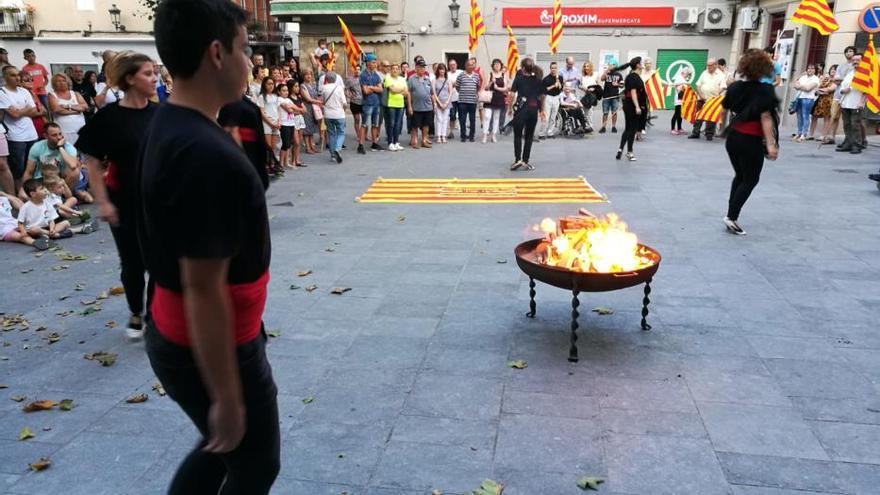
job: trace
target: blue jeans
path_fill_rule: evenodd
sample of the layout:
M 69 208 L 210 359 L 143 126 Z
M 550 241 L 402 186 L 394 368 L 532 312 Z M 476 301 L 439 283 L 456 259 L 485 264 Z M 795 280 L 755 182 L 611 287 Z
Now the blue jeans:
M 386 127 L 390 129 L 389 140 L 389 144 L 399 144 L 398 140 L 402 130 L 403 120 L 404 108 L 395 108 L 389 107 L 389 119 L 386 123 Z
M 460 129 L 460 136 L 462 140 L 467 138 L 473 140 L 475 134 L 476 118 L 476 113 L 477 103 L 468 103 L 458 102 L 458 114 Z M 469 131 L 466 124 L 468 120 L 470 123 Z
M 325 118 L 325 121 L 328 133 L 328 147 L 331 152 L 338 152 L 341 148 L 344 142 L 345 134 L 345 119 L 335 119 Z
M 364 105 L 362 111 L 362 126 L 366 128 L 377 127 L 379 126 L 380 106 L 376 105 Z
M 797 134 L 801 136 L 807 136 L 811 122 L 811 113 L 816 100 L 805 98 L 799 98 L 797 105 Z

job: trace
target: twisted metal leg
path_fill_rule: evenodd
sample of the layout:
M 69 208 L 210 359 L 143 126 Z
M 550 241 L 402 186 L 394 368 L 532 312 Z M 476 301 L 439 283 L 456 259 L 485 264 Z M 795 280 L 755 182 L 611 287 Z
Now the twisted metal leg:
M 529 303 L 530 311 L 526 313 L 526 316 L 530 318 L 534 318 L 536 314 L 536 304 L 535 297 L 536 293 L 535 289 L 536 285 L 534 279 L 530 277 L 529 288 L 530 301 Z
M 651 325 L 647 323 L 646 319 L 649 313 L 648 306 L 650 302 L 649 296 L 651 292 L 650 284 L 653 279 L 649 279 L 645 285 L 643 303 L 641 323 L 641 328 L 646 331 L 651 330 Z
M 572 311 L 571 315 L 572 319 L 571 324 L 571 339 L 570 354 L 568 360 L 570 362 L 578 362 L 578 349 L 576 344 L 577 340 L 577 336 L 576 332 L 579 327 L 578 322 L 579 313 L 577 309 L 579 307 L 580 303 L 578 299 L 579 291 L 575 288 L 572 292 L 573 296 L 572 301 Z

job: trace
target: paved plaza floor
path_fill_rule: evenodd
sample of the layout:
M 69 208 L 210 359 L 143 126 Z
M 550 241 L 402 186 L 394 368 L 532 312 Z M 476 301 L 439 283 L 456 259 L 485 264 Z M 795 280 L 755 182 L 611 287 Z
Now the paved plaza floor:
M 273 494 L 298 495 L 366 495 L 469 494 L 486 478 L 506 484 L 505 495 L 578 494 L 580 476 L 603 477 L 599 493 L 626 495 L 715 495 L 876 494 L 880 489 L 880 255 L 880 193 L 865 176 L 880 165 L 878 147 L 856 157 L 813 144 L 783 143 L 779 162 L 766 164 L 763 178 L 740 218 L 747 237 L 728 235 L 722 225 L 732 173 L 721 140 L 710 143 L 667 134 L 664 114 L 645 142 L 636 144 L 637 162 L 614 161 L 617 135 L 553 140 L 534 145 L 533 172 L 511 173 L 511 137 L 491 145 L 451 143 L 429 149 L 355 155 L 351 138 L 341 167 L 323 156 L 306 156 L 308 166 L 274 183 L 268 192 L 273 240 L 272 282 L 264 321 L 273 335 L 267 348 L 279 388 L 283 466 Z M 198 435 L 171 399 L 159 395 L 142 345 L 124 341 L 125 299 L 110 295 L 95 313 L 83 305 L 118 283 L 117 256 L 107 227 L 94 234 L 63 241 L 63 249 L 86 260 L 60 260 L 57 251 L 40 256 L 18 245 L 0 244 L 0 312 L 25 315 L 30 327 L 0 332 L 0 494 L 160 494 Z M 536 235 L 529 228 L 544 218 L 576 213 L 580 205 L 597 213 L 618 212 L 643 241 L 664 255 L 651 293 L 650 333 L 639 329 L 642 288 L 581 296 L 580 363 L 567 363 L 571 293 L 538 284 L 536 319 L 527 319 L 528 283 L 515 264 L 513 246 Z M 611 202 L 593 205 L 561 204 L 452 205 L 360 204 L 354 201 L 377 177 L 584 177 Z M 73 399 L 74 409 L 24 413 L 21 407 L 31 401 Z M 82 357 L 101 350 L 119 355 L 111 367 Z M 52 460 L 49 470 L 29 473 L 27 465 L 44 456 Z M 512 359 L 526 360 L 526 370 L 507 368 Z M 148 401 L 129 405 L 125 399 L 145 393 Z M 591 312 L 597 305 L 614 309 L 611 316 Z M 36 437 L 19 442 L 22 428 L 30 428 Z M 333 287 L 352 288 L 343 295 L 330 294 Z

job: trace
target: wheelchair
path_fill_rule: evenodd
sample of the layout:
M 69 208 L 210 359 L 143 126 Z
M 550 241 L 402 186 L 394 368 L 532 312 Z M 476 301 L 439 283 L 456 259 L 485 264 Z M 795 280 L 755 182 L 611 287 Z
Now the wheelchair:
M 560 107 L 555 123 L 553 124 L 553 128 L 557 130 L 557 135 L 568 136 L 582 136 L 593 131 L 586 126 L 584 108 L 566 108 Z M 576 116 L 580 113 L 580 119 Z

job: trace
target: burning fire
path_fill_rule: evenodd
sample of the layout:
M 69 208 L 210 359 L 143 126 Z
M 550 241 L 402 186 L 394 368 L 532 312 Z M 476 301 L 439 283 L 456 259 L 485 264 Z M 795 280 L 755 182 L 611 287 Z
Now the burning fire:
M 545 233 L 546 239 L 539 248 L 539 261 L 547 265 L 580 272 L 603 273 L 614 273 L 634 271 L 653 265 L 656 261 L 653 253 L 638 244 L 638 237 L 627 229 L 627 225 L 612 213 L 604 217 L 580 216 L 563 218 L 556 222 L 546 217 L 535 229 Z

